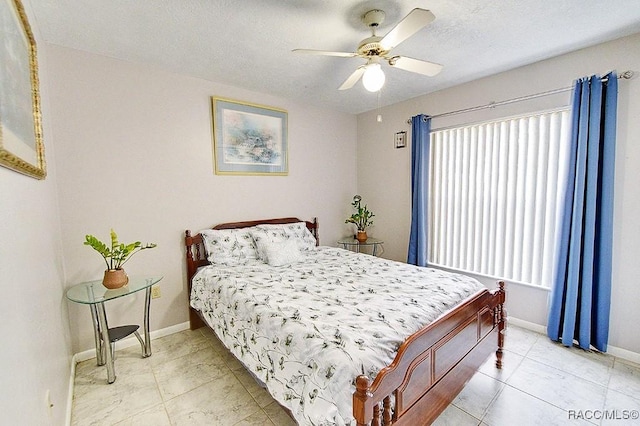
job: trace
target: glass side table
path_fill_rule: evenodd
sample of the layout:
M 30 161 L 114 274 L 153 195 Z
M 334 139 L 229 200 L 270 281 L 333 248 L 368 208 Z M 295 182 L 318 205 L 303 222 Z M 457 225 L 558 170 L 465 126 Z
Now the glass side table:
M 384 241 L 374 238 L 370 237 L 364 242 L 359 242 L 356 238 L 352 236 L 348 236 L 339 240 L 338 244 L 342 246 L 342 248 L 354 251 L 359 253 L 361 252 L 374 255 L 372 256 L 380 256 L 384 251 L 383 245 Z
M 66 297 L 73 302 L 90 305 L 94 331 L 97 364 L 101 366 L 106 364 L 107 374 L 107 380 L 110 385 L 116 380 L 114 365 L 114 343 L 132 334 L 136 336 L 142 347 L 142 357 L 151 357 L 151 342 L 149 334 L 149 315 L 151 296 L 151 287 L 164 277 L 129 277 L 128 285 L 118 289 L 108 289 L 102 285 L 102 280 L 98 280 L 82 283 L 69 288 L 66 293 Z M 146 289 L 143 327 L 144 335 L 144 341 L 138 332 L 139 325 L 128 325 L 109 328 L 104 306 L 104 302 L 136 293 Z

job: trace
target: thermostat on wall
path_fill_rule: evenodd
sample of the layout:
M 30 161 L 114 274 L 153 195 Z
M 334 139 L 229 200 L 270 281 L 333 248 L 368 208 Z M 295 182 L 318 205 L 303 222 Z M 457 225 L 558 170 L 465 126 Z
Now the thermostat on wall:
M 407 132 L 406 131 L 396 132 L 395 135 L 394 140 L 395 148 L 402 148 L 406 147 L 406 136 Z

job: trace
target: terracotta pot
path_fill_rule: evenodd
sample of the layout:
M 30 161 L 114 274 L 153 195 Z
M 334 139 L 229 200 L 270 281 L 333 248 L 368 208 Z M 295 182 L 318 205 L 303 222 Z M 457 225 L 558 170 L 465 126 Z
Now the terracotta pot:
M 366 231 L 358 231 L 357 234 L 356 238 L 360 243 L 364 243 L 367 239 L 368 237 Z
M 115 289 L 120 288 L 128 284 L 128 277 L 124 269 L 116 269 L 114 270 L 105 270 L 104 278 L 102 283 L 106 288 L 111 289 Z

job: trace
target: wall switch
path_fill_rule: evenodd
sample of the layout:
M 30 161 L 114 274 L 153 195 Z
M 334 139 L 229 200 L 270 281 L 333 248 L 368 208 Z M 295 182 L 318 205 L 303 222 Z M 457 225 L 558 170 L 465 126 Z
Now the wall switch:
M 160 298 L 161 296 L 161 291 L 159 286 L 154 285 L 153 287 L 152 285 L 151 294 L 152 298 Z

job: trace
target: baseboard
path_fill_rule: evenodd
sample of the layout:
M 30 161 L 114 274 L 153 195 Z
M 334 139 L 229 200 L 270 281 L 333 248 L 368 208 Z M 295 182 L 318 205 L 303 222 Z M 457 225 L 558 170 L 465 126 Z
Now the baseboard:
M 640 365 L 640 354 L 635 352 L 609 345 L 608 344 L 607 350 L 607 354 L 614 356 L 614 357 Z
M 76 367 L 77 363 L 96 357 L 96 353 L 95 348 L 72 355 L 71 363 L 68 394 L 66 411 L 65 424 L 67 426 L 71 426 L 71 419 L 73 402 L 74 382 Z M 189 329 L 189 321 L 150 332 L 150 336 L 152 340 L 173 334 L 185 330 Z M 135 337 L 130 337 L 116 343 L 116 349 L 122 349 L 136 345 L 140 345 L 138 341 Z
M 507 325 L 512 324 L 515 326 L 546 335 L 546 326 L 544 326 L 514 317 L 508 316 L 507 319 Z
M 638 353 L 610 345 L 608 345 L 606 354 L 627 361 L 637 364 L 640 364 L 640 353 Z M 516 318 L 508 317 L 508 323 L 512 324 L 519 327 L 542 334 L 546 336 L 547 332 L 546 326 L 541 325 Z
M 71 419 L 73 402 L 74 382 L 77 360 L 75 353 L 71 359 L 70 375 L 69 380 L 67 402 L 66 407 L 65 426 L 71 426 Z

